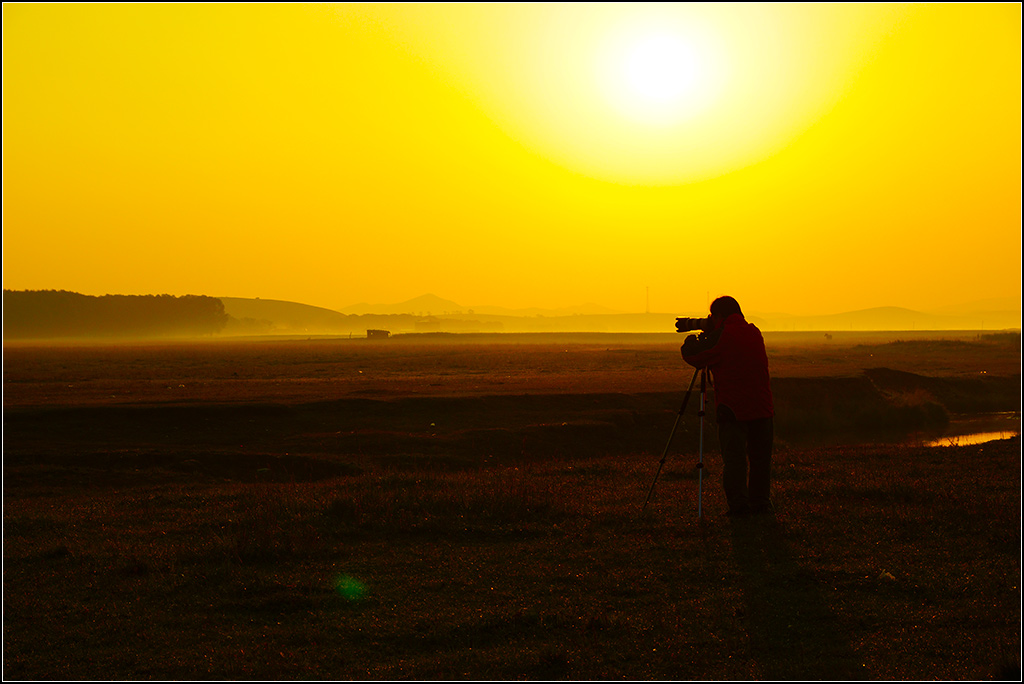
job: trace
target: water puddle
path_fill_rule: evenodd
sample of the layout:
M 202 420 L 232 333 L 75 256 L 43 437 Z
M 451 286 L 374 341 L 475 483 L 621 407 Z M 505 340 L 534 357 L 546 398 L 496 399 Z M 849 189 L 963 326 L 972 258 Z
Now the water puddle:
M 1019 437 L 1021 432 L 1021 417 L 1019 413 L 1010 412 L 958 418 L 954 418 L 942 435 L 919 436 L 913 443 L 931 447 L 976 445 L 991 441 Z
M 990 441 L 1006 439 L 1020 436 L 1020 430 L 1015 431 L 1009 431 L 987 432 L 962 435 L 955 435 L 925 442 L 924 446 L 960 446 L 980 444 Z
M 943 447 L 981 444 L 990 441 L 1019 437 L 1021 432 L 1021 415 L 1018 411 L 969 416 L 954 416 L 945 429 L 923 432 L 906 432 L 884 431 L 869 433 L 831 433 L 802 435 L 795 439 L 786 439 L 789 445 L 799 448 L 816 448 L 834 446 L 853 446 L 871 443 L 911 446 Z

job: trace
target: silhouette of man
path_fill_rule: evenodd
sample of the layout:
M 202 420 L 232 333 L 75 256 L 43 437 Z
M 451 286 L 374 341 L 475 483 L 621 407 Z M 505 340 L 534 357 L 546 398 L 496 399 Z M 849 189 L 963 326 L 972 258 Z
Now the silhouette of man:
M 746 321 L 736 300 L 728 295 L 715 300 L 710 307 L 710 328 L 699 336 L 689 335 L 680 349 L 685 361 L 696 368 L 708 368 L 715 392 L 716 414 L 723 464 L 723 485 L 729 508 L 729 516 L 772 511 L 770 496 L 774 413 L 766 350 L 761 332 L 756 326 Z

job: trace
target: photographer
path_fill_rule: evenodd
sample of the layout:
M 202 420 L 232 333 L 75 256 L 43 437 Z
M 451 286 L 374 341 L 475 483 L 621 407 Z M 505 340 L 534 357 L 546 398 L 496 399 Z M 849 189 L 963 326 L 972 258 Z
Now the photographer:
M 689 335 L 680 349 L 684 360 L 696 368 L 706 368 L 710 371 L 715 392 L 716 413 L 723 463 L 723 484 L 729 508 L 728 514 L 733 516 L 771 511 L 770 494 L 774 412 L 766 352 L 763 338 L 758 328 L 746 321 L 735 298 L 726 296 L 716 299 L 710 306 L 710 317 L 701 323 L 704 330 L 699 336 Z

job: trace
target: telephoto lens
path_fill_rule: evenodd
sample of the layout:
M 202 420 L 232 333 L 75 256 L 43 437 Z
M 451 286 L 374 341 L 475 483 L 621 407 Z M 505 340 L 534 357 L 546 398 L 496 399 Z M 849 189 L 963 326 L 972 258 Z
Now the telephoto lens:
M 710 317 L 700 318 L 676 317 L 676 328 L 677 332 L 687 332 L 695 330 L 706 330 L 710 329 Z

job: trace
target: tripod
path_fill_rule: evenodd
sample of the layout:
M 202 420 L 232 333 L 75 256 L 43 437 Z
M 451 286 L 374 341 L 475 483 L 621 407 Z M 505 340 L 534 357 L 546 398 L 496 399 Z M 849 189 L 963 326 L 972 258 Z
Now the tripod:
M 699 459 L 696 467 L 698 471 L 698 516 L 700 520 L 702 513 L 702 485 L 703 463 L 704 425 L 706 394 L 706 368 L 697 368 L 693 375 L 663 452 L 655 477 L 643 506 L 643 511 L 645 511 L 653 493 L 654 488 L 666 460 L 668 451 L 674 435 L 688 403 L 698 374 L 701 376 L 699 419 L 700 423 L 699 446 Z

